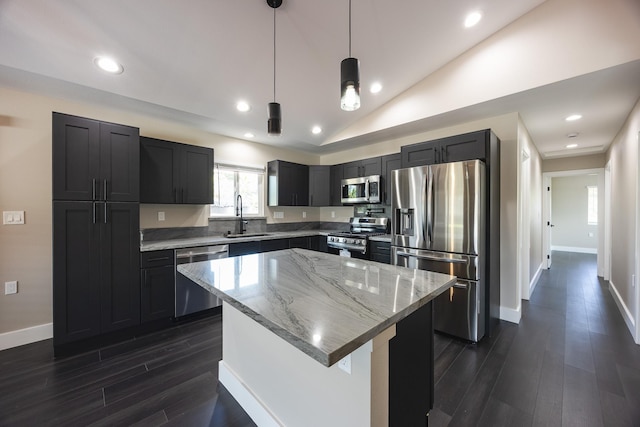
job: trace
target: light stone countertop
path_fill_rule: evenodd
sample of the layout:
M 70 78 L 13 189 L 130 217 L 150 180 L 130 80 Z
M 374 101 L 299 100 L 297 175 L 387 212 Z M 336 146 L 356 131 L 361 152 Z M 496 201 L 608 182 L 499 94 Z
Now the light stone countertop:
M 455 276 L 407 268 L 301 249 L 289 249 L 278 251 L 179 265 L 178 271 L 242 312 L 325 366 L 330 366 L 436 297 L 455 283 Z
M 303 231 L 288 231 L 266 232 L 261 236 L 251 236 L 251 232 L 247 237 L 228 238 L 221 235 L 213 236 L 174 239 L 146 241 L 141 242 L 140 248 L 140 252 L 170 249 L 176 249 L 212 245 L 230 244 L 234 243 L 247 242 L 262 240 L 285 239 L 290 238 L 323 235 L 325 236 L 334 231 L 330 230 L 307 230 Z

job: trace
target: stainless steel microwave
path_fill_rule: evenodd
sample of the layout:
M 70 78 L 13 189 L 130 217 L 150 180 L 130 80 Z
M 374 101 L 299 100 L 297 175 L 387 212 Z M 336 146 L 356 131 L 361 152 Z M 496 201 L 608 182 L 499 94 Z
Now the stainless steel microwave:
M 372 176 L 344 179 L 341 182 L 341 202 L 344 204 L 352 204 L 365 203 L 369 204 L 380 203 L 381 183 L 381 175 L 373 175 Z

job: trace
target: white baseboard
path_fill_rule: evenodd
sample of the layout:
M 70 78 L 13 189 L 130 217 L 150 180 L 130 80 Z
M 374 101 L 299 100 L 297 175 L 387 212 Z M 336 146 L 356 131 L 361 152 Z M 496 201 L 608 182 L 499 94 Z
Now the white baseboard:
M 280 427 L 284 426 L 252 392 L 234 372 L 221 360 L 219 363 L 219 368 L 218 379 L 231 394 L 250 417 L 258 426 L 275 427 Z
M 529 295 L 530 297 L 533 293 L 540 277 L 543 269 L 544 267 L 544 263 L 541 263 L 538 268 L 535 275 L 534 276 L 530 283 Z
M 0 334 L 0 351 L 3 350 L 51 338 L 53 337 L 53 323 L 49 323 L 14 331 Z
M 551 248 L 552 251 L 571 252 L 580 253 L 597 254 L 597 248 L 574 247 L 562 246 L 557 246 L 553 245 Z
M 610 281 L 609 284 L 609 289 L 612 296 L 617 305 L 628 328 L 632 336 L 635 337 L 636 330 L 634 317 L 620 296 L 614 283 Z
M 500 319 L 514 323 L 519 324 L 521 317 L 521 305 L 519 305 L 517 309 L 513 309 L 501 306 L 500 309 Z

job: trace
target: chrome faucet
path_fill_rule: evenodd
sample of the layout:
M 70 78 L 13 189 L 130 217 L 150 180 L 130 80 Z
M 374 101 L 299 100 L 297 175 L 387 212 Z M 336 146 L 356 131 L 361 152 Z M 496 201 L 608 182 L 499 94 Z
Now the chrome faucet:
M 236 216 L 240 216 L 239 223 L 239 230 L 238 234 L 242 234 L 246 231 L 246 227 L 245 226 L 248 222 L 243 219 L 242 200 L 242 196 L 238 193 L 236 200 Z

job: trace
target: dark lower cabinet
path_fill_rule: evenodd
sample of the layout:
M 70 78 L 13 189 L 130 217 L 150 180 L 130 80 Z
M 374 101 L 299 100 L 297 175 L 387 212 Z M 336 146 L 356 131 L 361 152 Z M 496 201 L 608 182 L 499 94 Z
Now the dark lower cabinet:
M 54 347 L 140 324 L 139 204 L 135 203 L 117 203 L 74 201 L 53 201 L 53 283 Z
M 229 244 L 229 257 L 266 252 L 294 248 L 308 249 L 323 252 L 328 252 L 326 236 L 306 236 L 284 239 L 273 239 L 248 242 L 241 242 Z
M 154 320 L 171 318 L 174 314 L 175 310 L 175 273 L 174 250 L 157 251 L 145 252 L 141 254 L 141 268 L 140 278 L 141 284 L 140 311 L 141 323 L 149 322 Z
M 370 260 L 382 263 L 389 264 L 391 263 L 391 259 L 390 242 L 385 242 L 370 240 Z
M 396 335 L 389 342 L 389 426 L 428 426 L 428 414 L 434 405 L 434 339 L 432 302 L 430 302 L 396 324 Z

